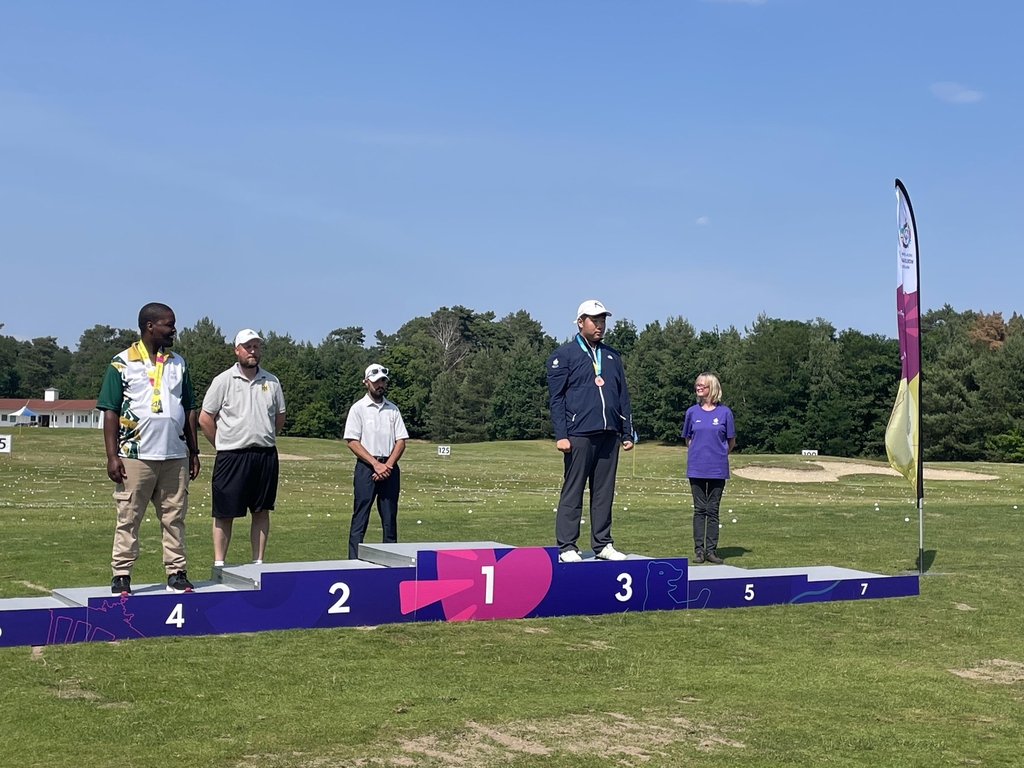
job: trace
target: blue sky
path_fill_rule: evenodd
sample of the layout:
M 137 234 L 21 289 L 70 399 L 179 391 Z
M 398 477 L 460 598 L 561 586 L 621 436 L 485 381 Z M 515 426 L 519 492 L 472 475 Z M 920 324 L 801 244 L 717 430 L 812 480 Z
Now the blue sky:
M 1024 182 L 1022 4 L 1014 2 L 781 0 L 648 2 L 132 3 L 0 3 L 0 324 L 20 339 L 49 334 L 74 348 L 81 331 L 98 323 L 132 328 L 140 304 L 157 299 L 174 307 L 181 328 L 208 314 L 228 335 L 247 325 L 317 342 L 334 328 L 353 325 L 393 333 L 405 320 L 454 303 L 503 314 L 525 308 L 558 338 L 570 334 L 576 304 L 593 296 L 638 325 L 683 315 L 698 328 L 747 326 L 761 313 L 895 336 L 895 176 L 907 184 L 919 222 L 923 306 L 1022 312 Z

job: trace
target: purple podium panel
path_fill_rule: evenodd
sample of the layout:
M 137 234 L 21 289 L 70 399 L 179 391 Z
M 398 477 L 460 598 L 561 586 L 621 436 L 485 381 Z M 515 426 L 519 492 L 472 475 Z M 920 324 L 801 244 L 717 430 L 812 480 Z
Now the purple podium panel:
M 404 622 L 413 620 L 411 616 L 403 615 L 399 606 L 399 582 L 414 578 L 414 568 L 386 568 L 358 561 L 336 561 L 348 565 L 324 570 L 309 569 L 310 564 L 291 564 L 295 571 L 263 572 L 259 590 L 244 591 L 222 596 L 207 609 L 207 621 L 220 633 L 261 631 L 275 629 L 342 627 Z
M 686 607 L 687 562 L 685 558 L 656 560 L 630 554 L 627 560 L 610 562 L 596 559 L 586 559 L 581 563 L 555 563 L 555 576 L 548 594 L 533 615 L 540 616 L 555 616 L 581 614 L 591 615 L 652 610 L 673 610 Z M 557 548 L 551 548 L 552 557 L 557 558 Z
M 721 608 L 781 604 L 789 602 L 793 594 L 792 582 L 799 577 L 786 573 L 775 573 L 775 569 L 749 570 L 723 565 L 708 565 L 689 569 L 688 608 Z
M 789 602 L 798 603 L 915 596 L 919 594 L 919 574 L 907 574 L 895 576 L 887 576 L 831 566 L 818 566 L 801 569 L 806 576 L 806 582 L 802 584 L 797 581 L 793 581 L 793 594 Z
M 13 598 L 0 600 L 0 647 L 73 643 L 86 640 L 88 635 L 87 612 L 85 606 L 70 606 L 54 597 L 33 597 L 29 598 Z
M 107 587 L 60 590 L 61 597 L 84 602 L 87 607 L 88 640 L 99 641 L 182 635 L 207 635 L 217 631 L 207 619 L 207 609 L 223 596 L 239 592 L 232 588 L 208 582 L 198 582 L 195 591 L 188 593 L 168 592 L 163 585 L 143 585 L 134 587 L 131 596 L 112 595 Z
M 417 552 L 415 580 L 403 581 L 400 585 L 401 610 L 418 621 L 433 620 L 449 621 L 499 619 L 673 609 L 686 606 L 686 559 L 660 560 L 632 556 L 625 561 L 613 562 L 590 560 L 580 563 L 559 563 L 557 547 L 526 547 L 522 548 L 482 548 Z
M 715 608 L 879 598 L 918 595 L 919 591 L 918 574 L 888 576 L 831 566 L 756 569 L 748 570 L 725 565 L 694 568 L 689 573 L 689 608 Z

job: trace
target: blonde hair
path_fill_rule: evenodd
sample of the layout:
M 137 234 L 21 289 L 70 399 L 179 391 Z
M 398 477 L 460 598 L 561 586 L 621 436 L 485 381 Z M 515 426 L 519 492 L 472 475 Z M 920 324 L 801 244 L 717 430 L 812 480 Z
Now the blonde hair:
M 708 372 L 703 372 L 696 378 L 695 383 L 702 383 L 707 385 L 709 390 L 708 395 L 711 403 L 720 404 L 722 397 L 722 392 L 719 380 L 715 374 Z

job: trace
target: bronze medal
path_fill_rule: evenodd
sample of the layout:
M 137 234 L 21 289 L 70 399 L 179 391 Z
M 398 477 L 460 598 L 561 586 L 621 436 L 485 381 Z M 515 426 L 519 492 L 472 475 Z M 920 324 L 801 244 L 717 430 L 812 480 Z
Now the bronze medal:
M 600 387 L 602 387 L 605 383 L 603 379 L 599 374 L 595 379 L 595 384 Z

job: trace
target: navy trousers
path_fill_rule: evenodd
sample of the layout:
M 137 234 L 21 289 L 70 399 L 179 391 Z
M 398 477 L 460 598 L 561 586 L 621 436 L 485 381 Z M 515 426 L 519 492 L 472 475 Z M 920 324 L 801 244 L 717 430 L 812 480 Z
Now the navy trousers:
M 690 483 L 694 506 L 693 527 L 694 548 L 695 552 L 713 552 L 717 549 L 720 522 L 719 511 L 720 504 L 726 482 L 726 479 L 703 479 L 691 478 Z
M 373 503 L 376 499 L 383 530 L 383 543 L 397 543 L 397 517 L 400 488 L 400 471 L 398 465 L 394 466 L 389 476 L 385 479 L 373 481 L 373 467 L 359 460 L 355 466 L 353 483 L 354 495 L 353 512 L 350 529 L 348 548 L 348 559 L 358 559 L 358 546 L 364 539 Z
M 590 510 L 591 546 L 595 552 L 599 552 L 612 543 L 611 530 L 613 500 L 620 440 L 618 433 L 607 431 L 579 437 L 570 437 L 571 451 L 564 455 L 564 480 L 556 515 L 556 539 L 560 552 L 577 548 L 576 543 L 579 536 L 584 488 L 589 484 L 590 490 Z

